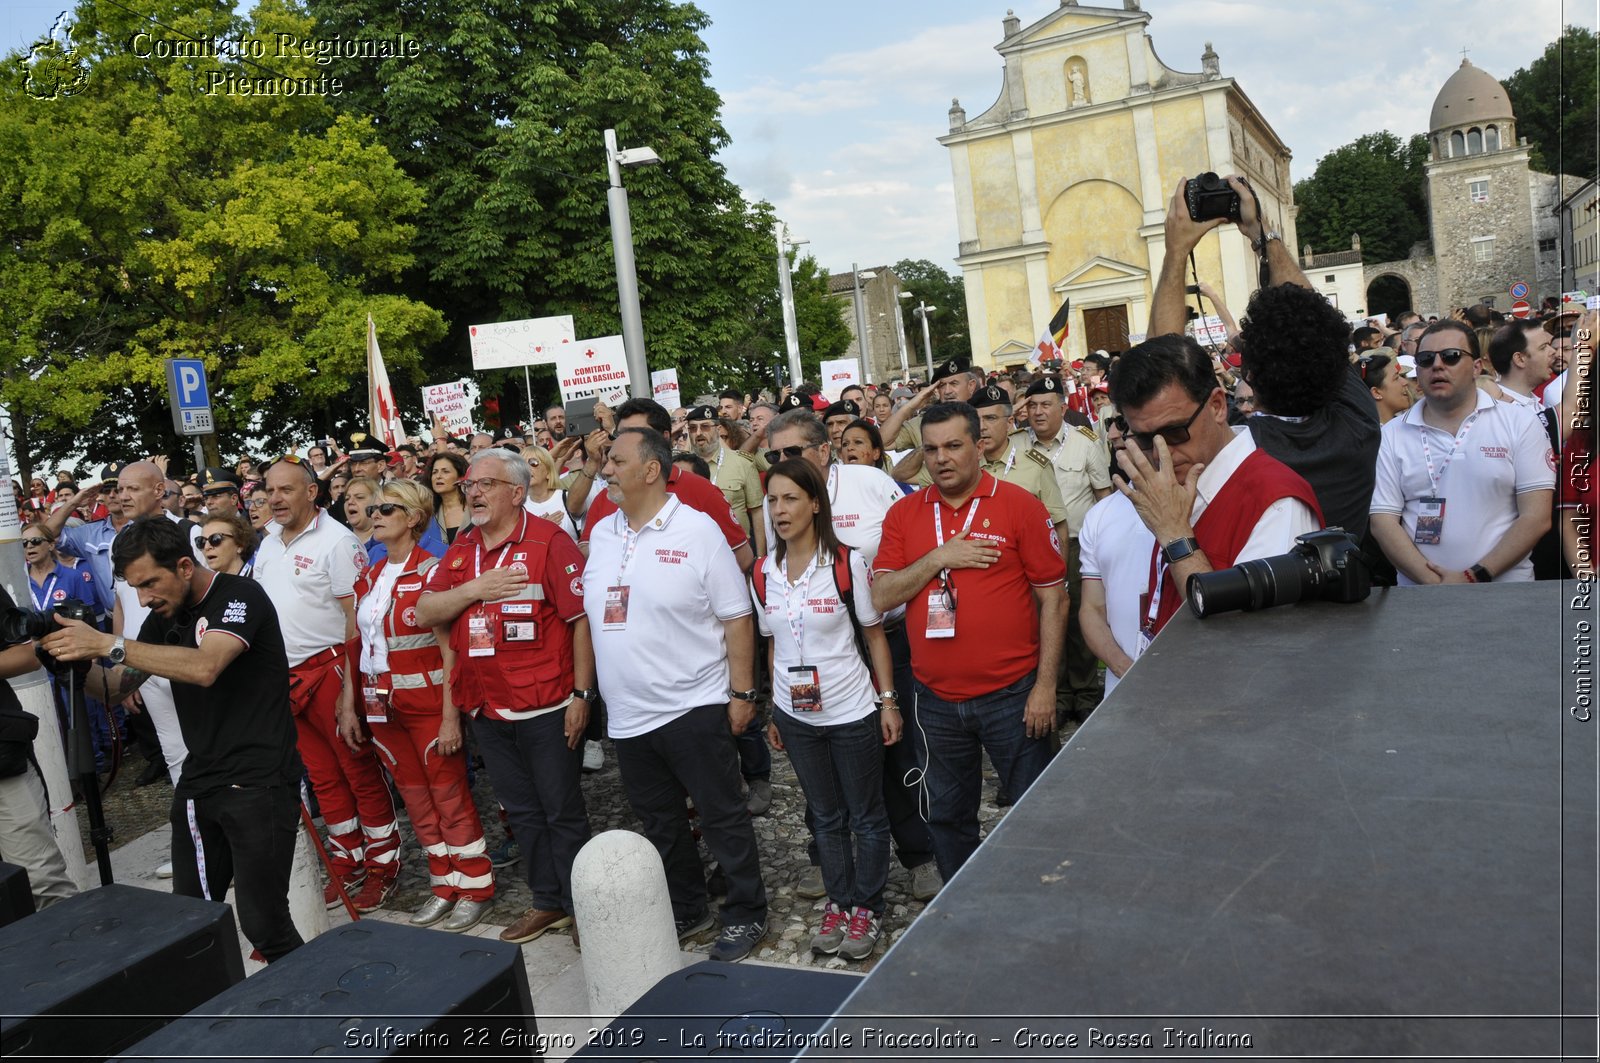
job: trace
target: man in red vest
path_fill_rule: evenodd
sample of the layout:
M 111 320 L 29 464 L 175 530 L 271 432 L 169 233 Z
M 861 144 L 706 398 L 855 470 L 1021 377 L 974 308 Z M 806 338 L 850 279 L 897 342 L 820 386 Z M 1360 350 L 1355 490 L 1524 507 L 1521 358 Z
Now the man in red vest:
M 1204 350 L 1191 338 L 1170 333 L 1149 340 L 1124 353 L 1111 377 L 1111 396 L 1121 415 L 1128 442 L 1119 453 L 1120 475 L 1113 477 L 1116 488 L 1128 497 L 1155 540 L 1145 593 L 1141 601 L 1141 651 L 1184 602 L 1189 575 L 1228 568 L 1242 561 L 1287 553 L 1297 536 L 1322 527 L 1322 515 L 1312 489 L 1300 475 L 1256 447 L 1249 429 L 1228 425 L 1227 396 L 1217 381 Z

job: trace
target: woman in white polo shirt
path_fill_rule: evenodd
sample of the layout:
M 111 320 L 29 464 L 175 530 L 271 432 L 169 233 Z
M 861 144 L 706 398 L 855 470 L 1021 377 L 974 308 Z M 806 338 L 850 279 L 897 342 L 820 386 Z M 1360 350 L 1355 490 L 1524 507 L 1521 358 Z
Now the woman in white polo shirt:
M 889 647 L 870 595 L 870 572 L 863 558 L 851 550 L 846 561 L 833 529 L 825 479 L 809 462 L 800 457 L 775 463 L 767 478 L 767 505 L 777 538 L 773 553 L 761 561 L 756 605 L 761 632 L 772 636 L 770 660 L 775 713 L 768 735 L 775 749 L 786 750 L 811 807 L 828 902 L 811 950 L 858 960 L 870 956 L 880 936 L 890 852 L 890 826 L 882 794 L 883 746 L 899 741 L 902 725 L 894 690 Z M 842 567 L 847 569 L 851 612 L 840 591 Z M 856 623 L 872 663 L 869 669 L 857 640 Z

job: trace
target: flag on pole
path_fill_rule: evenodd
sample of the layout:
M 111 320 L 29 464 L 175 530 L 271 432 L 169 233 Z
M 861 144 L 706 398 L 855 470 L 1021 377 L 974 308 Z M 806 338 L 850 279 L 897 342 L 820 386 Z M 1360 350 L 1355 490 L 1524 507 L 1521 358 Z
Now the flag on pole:
M 384 441 L 391 449 L 405 441 L 405 434 L 378 343 L 374 322 L 369 312 L 367 323 L 367 365 L 369 380 L 369 417 L 373 434 Z
M 1043 365 L 1058 365 L 1064 361 L 1064 343 L 1069 333 L 1070 307 L 1070 299 L 1066 299 L 1051 320 L 1038 342 L 1037 349 L 1038 361 Z

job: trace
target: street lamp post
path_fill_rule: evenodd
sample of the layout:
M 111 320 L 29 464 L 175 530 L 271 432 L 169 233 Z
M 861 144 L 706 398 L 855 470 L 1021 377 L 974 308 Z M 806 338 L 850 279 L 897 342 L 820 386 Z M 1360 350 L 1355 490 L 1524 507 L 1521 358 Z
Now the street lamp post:
M 855 263 L 852 263 L 852 272 L 854 307 L 857 326 L 858 347 L 863 378 L 871 376 L 871 368 L 870 341 L 867 329 L 861 282 L 874 280 L 877 273 L 870 271 L 860 272 Z
M 924 343 L 924 351 L 930 381 L 933 373 L 933 363 L 931 351 L 931 342 L 929 332 L 928 315 L 937 312 L 937 307 L 925 304 L 919 300 L 918 306 L 911 312 L 920 319 Z
M 622 330 L 631 393 L 634 398 L 653 398 L 644 341 L 627 192 L 621 182 L 621 169 L 660 164 L 660 157 L 649 146 L 618 150 L 615 129 L 604 130 L 608 175 L 607 201 L 612 235 Z
M 906 339 L 903 327 L 903 316 L 896 305 L 894 317 L 894 322 L 902 380 L 908 376 L 908 355 Z M 897 294 L 897 299 L 902 300 L 911 299 L 911 293 L 900 290 Z
M 785 224 L 776 221 L 775 230 L 778 258 L 778 272 L 787 357 L 791 386 L 798 386 L 801 381 L 801 361 L 795 307 L 788 254 L 788 245 L 798 246 L 807 242 L 803 240 L 785 241 Z

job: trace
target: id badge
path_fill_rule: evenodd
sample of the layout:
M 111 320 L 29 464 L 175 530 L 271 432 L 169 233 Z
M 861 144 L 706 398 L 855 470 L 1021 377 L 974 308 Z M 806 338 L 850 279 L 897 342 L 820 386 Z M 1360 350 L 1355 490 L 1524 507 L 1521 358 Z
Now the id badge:
M 1436 497 L 1418 498 L 1418 514 L 1414 542 L 1418 545 L 1438 545 L 1441 541 L 1445 510 L 1445 499 Z
M 1144 654 L 1152 642 L 1151 623 L 1148 618 L 1149 616 L 1150 596 L 1149 592 L 1141 592 L 1139 599 L 1139 610 L 1140 626 L 1136 643 L 1137 647 L 1136 651 L 1132 656 L 1136 659 Z
M 930 592 L 928 599 L 927 618 L 925 637 L 929 639 L 955 638 L 955 614 L 949 603 L 947 596 L 942 590 Z
M 468 657 L 492 657 L 495 653 L 494 641 L 488 618 L 482 615 L 469 616 L 468 635 Z
M 537 621 L 522 619 L 515 620 L 509 619 L 502 619 L 502 640 L 507 643 L 531 643 L 537 641 Z
M 363 693 L 365 720 L 370 723 L 387 723 L 389 719 L 389 691 L 385 688 L 365 684 L 362 689 Z
M 609 631 L 625 630 L 627 619 L 630 587 L 624 585 L 607 587 L 602 617 L 602 630 Z
M 794 712 L 819 712 L 822 708 L 819 673 L 817 667 L 801 665 L 788 668 L 791 705 Z

